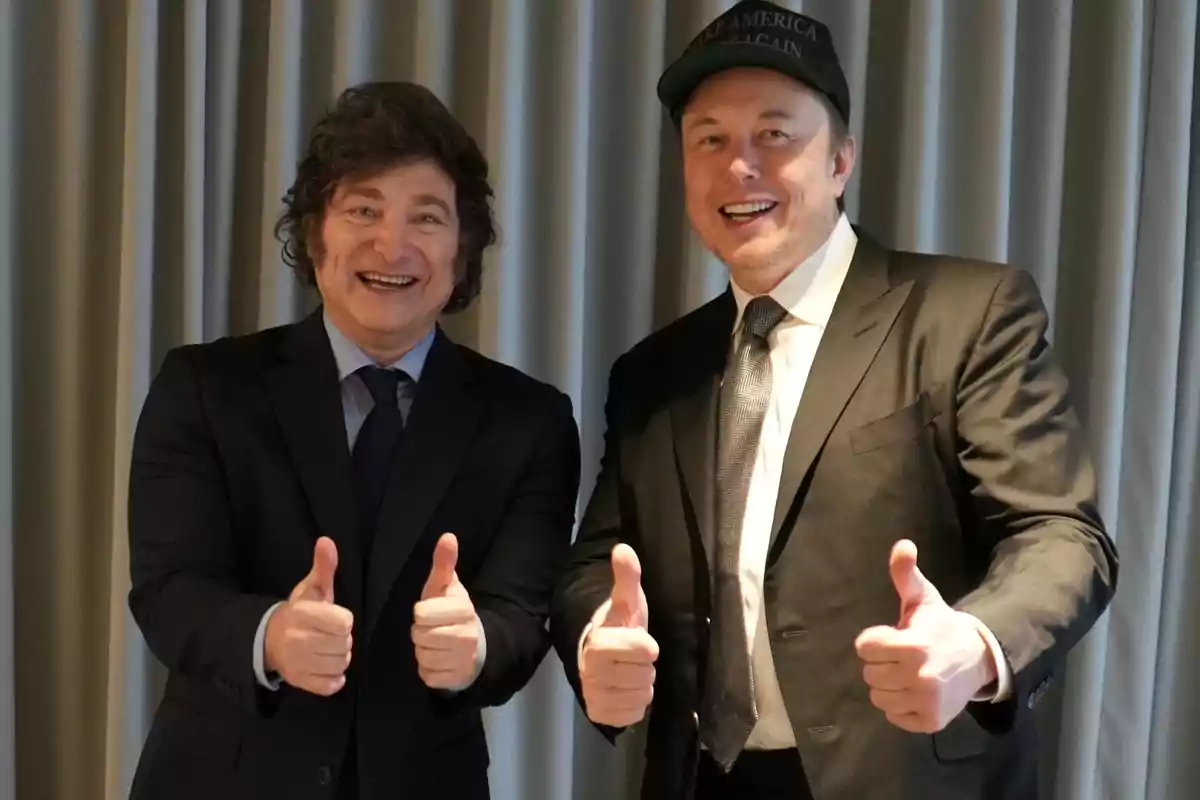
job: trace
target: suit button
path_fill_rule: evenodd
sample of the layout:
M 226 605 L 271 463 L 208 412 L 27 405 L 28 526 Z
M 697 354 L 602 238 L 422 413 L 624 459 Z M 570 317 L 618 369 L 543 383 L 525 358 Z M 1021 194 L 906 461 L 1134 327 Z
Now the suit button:
M 320 785 L 324 786 L 329 784 L 333 779 L 332 770 L 327 766 L 320 766 L 317 771 L 317 780 Z

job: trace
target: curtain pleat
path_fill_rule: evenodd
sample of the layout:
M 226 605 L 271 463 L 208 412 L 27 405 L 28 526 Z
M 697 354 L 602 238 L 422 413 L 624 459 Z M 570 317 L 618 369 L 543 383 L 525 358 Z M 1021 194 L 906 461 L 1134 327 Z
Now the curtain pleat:
M 14 586 L 13 534 L 14 527 L 14 392 L 11 378 L 15 374 L 14 345 L 0 347 L 0 586 Z M 16 328 L 13 277 L 16 252 L 15 209 L 18 203 L 15 159 L 17 141 L 10 131 L 0 135 L 0 327 L 9 343 Z M 15 790 L 16 752 L 14 678 L 15 659 L 14 612 L 15 592 L 0 592 L 0 798 L 12 798 Z M 0 0 L 0 53 L 6 54 L 0 61 L 0 119 L 15 119 L 16 22 L 12 0 Z
M 444 321 L 455 339 L 561 387 L 574 401 L 583 444 L 582 510 L 594 482 L 602 449 L 608 369 L 637 340 L 722 291 L 728 276 L 690 229 L 683 205 L 678 133 L 658 104 L 654 86 L 663 68 L 727 0 L 0 0 L 0 178 L 0 323 L 13 333 L 0 358 L 0 521 L 0 583 L 11 577 L 12 596 L 0 600 L 0 798 L 124 798 L 164 678 L 127 611 L 126 491 L 131 439 L 145 391 L 167 348 L 294 321 L 316 302 L 281 263 L 273 228 L 312 124 L 345 86 L 368 79 L 412 79 L 432 88 L 476 137 L 491 164 L 499 242 L 485 257 L 483 293 L 471 309 Z M 1095 455 L 1103 511 L 1121 550 L 1120 584 L 1112 610 L 1075 652 L 1042 708 L 1045 797 L 1168 800 L 1200 792 L 1200 763 L 1189 744 L 1200 731 L 1195 580 L 1200 567 L 1200 218 L 1197 211 L 1196 0 L 792 0 L 784 4 L 828 22 L 847 73 L 860 161 L 845 198 L 852 218 L 887 245 L 1011 262 L 1034 274 L 1051 314 L 1053 338 Z M 487 712 L 493 793 L 500 800 L 608 800 L 635 796 L 645 731 L 639 726 L 611 748 L 582 716 L 553 654 L 514 702 Z

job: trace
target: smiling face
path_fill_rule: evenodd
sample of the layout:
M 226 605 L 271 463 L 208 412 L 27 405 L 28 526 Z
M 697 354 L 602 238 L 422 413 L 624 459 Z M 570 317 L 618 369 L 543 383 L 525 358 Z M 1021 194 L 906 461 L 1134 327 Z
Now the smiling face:
M 454 290 L 458 271 L 459 227 L 454 182 L 432 161 L 424 160 L 355 179 L 348 178 L 339 184 L 321 219 L 319 243 L 313 255 L 316 282 L 330 320 L 344 335 L 380 363 L 394 362 L 432 329 Z
M 705 245 L 729 267 L 734 282 L 753 294 L 767 293 L 827 239 L 839 218 L 837 204 L 854 166 L 855 142 L 850 136 L 835 136 L 827 105 L 807 86 L 778 72 L 754 67 L 724 71 L 706 80 L 691 97 L 682 119 L 683 154 L 686 204 L 691 223 Z

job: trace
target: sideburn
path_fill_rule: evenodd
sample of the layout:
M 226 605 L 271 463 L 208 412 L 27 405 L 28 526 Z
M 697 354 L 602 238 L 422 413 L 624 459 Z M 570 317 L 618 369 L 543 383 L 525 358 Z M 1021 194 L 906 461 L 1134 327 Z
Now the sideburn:
M 304 217 L 301 224 L 306 253 L 310 262 L 308 269 L 309 282 L 315 285 L 315 273 L 316 265 L 324 258 L 325 252 L 321 231 L 322 214 L 314 213 Z

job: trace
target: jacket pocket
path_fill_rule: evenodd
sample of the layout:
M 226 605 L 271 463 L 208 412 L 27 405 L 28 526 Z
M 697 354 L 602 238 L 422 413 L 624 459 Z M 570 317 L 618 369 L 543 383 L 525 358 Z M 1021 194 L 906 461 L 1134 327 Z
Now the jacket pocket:
M 893 444 L 915 439 L 936 416 L 929 392 L 922 392 L 914 402 L 883 417 L 852 429 L 849 434 L 850 443 L 855 453 L 862 454 Z
M 932 735 L 934 754 L 938 761 L 944 763 L 951 763 L 970 759 L 984 754 L 988 748 L 991 735 L 976 722 L 969 712 L 964 711 L 944 728 Z

